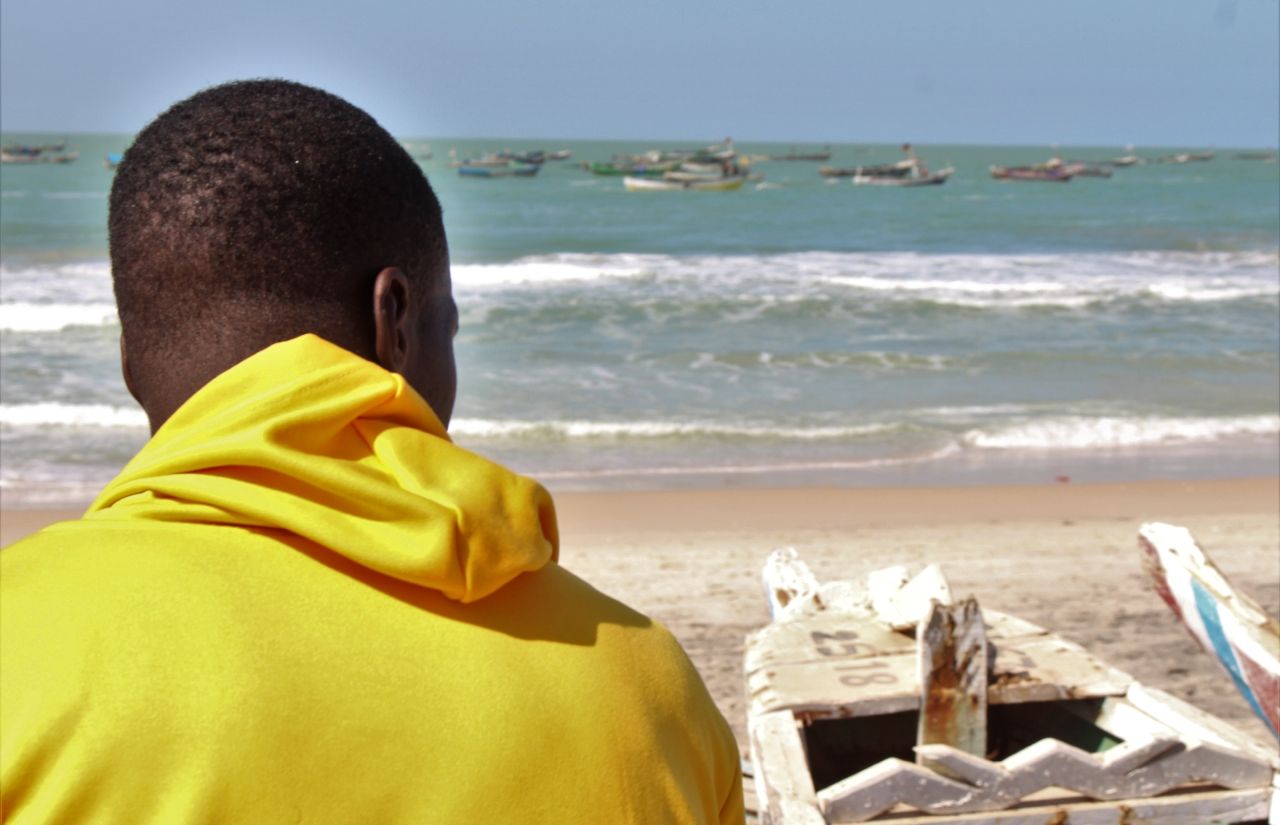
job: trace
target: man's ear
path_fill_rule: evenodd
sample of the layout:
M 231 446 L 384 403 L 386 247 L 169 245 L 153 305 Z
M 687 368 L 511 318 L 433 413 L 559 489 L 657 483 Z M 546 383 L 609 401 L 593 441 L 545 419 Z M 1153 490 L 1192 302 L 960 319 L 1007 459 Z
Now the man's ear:
M 124 383 L 131 396 L 141 405 L 143 404 L 130 368 L 123 333 L 120 337 L 120 355 L 121 369 Z
M 402 373 L 410 359 L 411 336 L 407 327 L 409 321 L 410 287 L 407 277 L 396 267 L 388 267 L 380 271 L 375 278 L 373 290 L 374 348 L 377 362 L 386 369 L 393 372 Z

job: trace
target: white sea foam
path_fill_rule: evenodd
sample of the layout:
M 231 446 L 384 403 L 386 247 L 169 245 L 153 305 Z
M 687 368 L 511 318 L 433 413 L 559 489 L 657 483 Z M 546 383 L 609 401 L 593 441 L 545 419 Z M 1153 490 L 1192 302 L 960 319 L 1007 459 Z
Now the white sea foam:
M 0 404 L 0 423 L 8 427 L 144 428 L 149 425 L 145 412 L 136 407 L 120 407 L 103 404 L 78 405 L 57 403 L 33 403 L 29 404 Z
M 1254 298 L 1273 300 L 1280 298 L 1277 253 L 1265 250 L 1233 252 L 1165 252 L 1083 253 L 1033 255 L 803 252 L 774 255 L 725 256 L 721 255 L 678 256 L 649 254 L 561 254 L 525 257 L 508 263 L 454 265 L 454 280 L 460 290 L 573 284 L 607 286 L 620 280 L 643 278 L 688 290 L 713 289 L 726 296 L 748 296 L 754 300 L 794 296 L 805 287 L 819 287 L 967 306 L 1084 306 L 1091 303 L 1123 298 L 1172 302 L 1215 302 Z
M 529 421 L 514 419 L 488 419 L 460 418 L 451 422 L 450 433 L 458 437 L 518 439 L 523 438 L 593 439 L 654 439 L 694 437 L 712 439 L 774 439 L 811 441 L 822 440 L 861 439 L 898 430 L 899 425 L 878 423 L 840 427 L 783 427 L 763 425 L 733 424 L 707 420 L 602 422 L 582 420 Z
M 113 298 L 109 262 L 69 262 L 43 266 L 0 266 L 0 300 L 5 303 L 64 304 L 114 303 Z
M 19 332 L 54 332 L 77 326 L 107 326 L 119 324 L 115 304 L 36 304 L 19 302 L 0 304 L 0 329 Z
M 464 291 L 470 289 L 488 289 L 507 286 L 541 285 L 568 282 L 584 282 L 631 277 L 639 274 L 644 270 L 633 261 L 642 256 L 613 255 L 609 256 L 560 255 L 520 259 L 511 263 L 493 264 L 455 264 L 450 268 L 455 288 Z
M 997 450 L 1020 449 L 1075 450 L 1106 449 L 1217 441 L 1226 438 L 1280 436 L 1280 416 L 1257 415 L 1217 418 L 1175 417 L 1066 416 L 1011 424 L 987 430 L 974 428 L 963 435 L 963 442 L 972 447 Z

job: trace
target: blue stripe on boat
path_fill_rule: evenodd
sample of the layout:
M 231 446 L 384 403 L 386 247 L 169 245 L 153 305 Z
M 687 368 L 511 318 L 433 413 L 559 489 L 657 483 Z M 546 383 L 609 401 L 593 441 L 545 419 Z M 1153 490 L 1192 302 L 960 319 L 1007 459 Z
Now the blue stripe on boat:
M 1238 690 L 1248 702 L 1256 715 L 1269 725 L 1267 717 L 1242 672 L 1235 653 L 1224 634 L 1217 611 L 1217 603 L 1211 595 L 1207 593 L 1200 583 L 1192 579 L 1191 584 L 1197 609 L 1208 637 L 1218 658 L 1227 670 Z

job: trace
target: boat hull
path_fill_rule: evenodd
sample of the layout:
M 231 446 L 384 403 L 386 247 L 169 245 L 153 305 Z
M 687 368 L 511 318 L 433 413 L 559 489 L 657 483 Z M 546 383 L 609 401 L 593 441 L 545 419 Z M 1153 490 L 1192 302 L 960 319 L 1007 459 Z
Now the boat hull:
M 627 191 L 730 191 L 740 189 L 745 181 L 745 176 L 736 176 L 716 179 L 678 180 L 655 179 L 626 176 L 624 180 L 624 185 Z

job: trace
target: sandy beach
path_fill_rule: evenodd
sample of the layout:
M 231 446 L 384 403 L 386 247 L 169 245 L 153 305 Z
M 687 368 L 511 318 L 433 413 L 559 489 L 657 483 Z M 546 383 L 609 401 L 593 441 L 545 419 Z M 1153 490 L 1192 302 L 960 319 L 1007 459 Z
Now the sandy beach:
M 1143 521 L 1164 521 L 1189 527 L 1227 576 L 1274 614 L 1280 611 L 1280 477 L 1256 479 L 988 487 L 892 488 L 802 488 L 646 492 L 563 493 L 556 497 L 562 533 L 561 563 L 598 587 L 664 623 L 680 639 L 743 744 L 746 724 L 741 665 L 743 636 L 769 621 L 758 571 L 772 548 L 794 545 L 821 579 L 855 578 L 884 565 L 940 563 L 958 595 L 975 595 L 983 605 L 1022 616 L 1082 644 L 1117 667 L 1235 723 L 1262 742 L 1273 741 L 1208 654 L 1203 654 L 1152 590 L 1140 566 L 1135 533 Z M 6 545 L 43 524 L 78 513 L 34 510 L 4 512 L 0 540 Z

